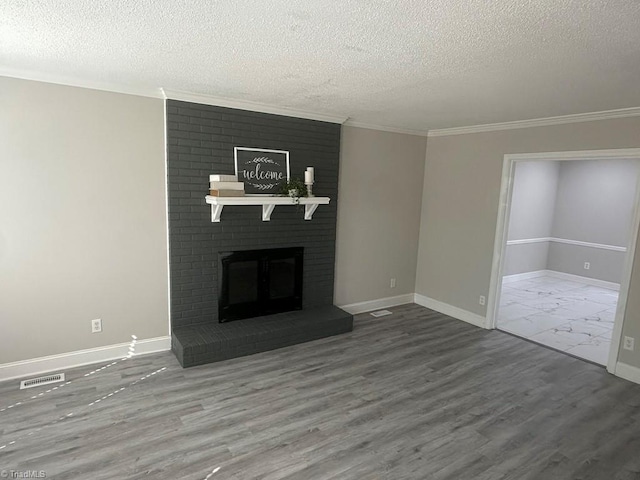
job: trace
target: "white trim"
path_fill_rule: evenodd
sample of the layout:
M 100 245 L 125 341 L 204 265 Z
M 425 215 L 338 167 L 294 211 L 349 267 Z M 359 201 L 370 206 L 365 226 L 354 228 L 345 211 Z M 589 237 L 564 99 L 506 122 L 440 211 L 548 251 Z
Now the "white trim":
M 167 311 L 168 331 L 170 336 L 172 331 L 171 312 L 171 262 L 170 245 L 169 222 L 169 206 L 168 163 L 168 125 L 167 104 L 166 100 L 163 104 L 164 140 L 164 166 L 165 174 L 164 176 L 165 188 L 164 192 L 165 196 L 165 220 L 166 236 L 165 234 L 166 244 L 167 290 Z
M 588 285 L 609 289 L 617 291 L 620 291 L 620 284 L 618 283 L 601 280 L 593 278 L 576 275 L 567 273 L 550 270 L 546 270 L 546 275 L 560 279 L 565 280 L 581 283 Z
M 388 308 L 409 303 L 413 303 L 414 299 L 414 294 L 405 294 L 392 297 L 381 298 L 379 299 L 340 306 L 338 307 L 353 315 L 376 310 L 384 308 Z
M 111 92 L 146 97 L 187 101 L 197 103 L 254 111 L 342 124 L 355 127 L 413 135 L 434 137 L 535 127 L 640 116 L 640 107 L 636 107 L 578 114 L 498 123 L 438 129 L 424 131 L 348 120 L 349 116 L 338 116 L 264 104 L 250 101 L 224 98 L 155 87 L 141 87 L 70 77 L 49 73 L 28 71 L 4 67 L 0 69 L 0 76 Z
M 547 161 L 554 161 L 565 160 L 570 161 L 593 160 L 621 159 L 636 160 L 640 157 L 640 148 L 630 148 L 626 149 L 611 149 L 597 150 L 575 151 L 547 152 L 528 153 L 518 154 L 506 154 L 504 159 L 515 162 L 522 161 L 534 161 L 538 160 Z
M 503 164 L 496 227 L 496 232 L 494 238 L 494 252 L 493 252 L 489 291 L 487 297 L 487 307 L 486 326 L 490 329 L 496 329 L 497 316 L 502 285 L 504 265 L 504 259 L 506 255 L 508 235 L 508 228 L 510 217 L 510 208 L 513 191 L 513 184 L 515 172 L 515 162 L 510 160 L 506 154 L 503 159 Z
M 478 125 L 448 128 L 429 130 L 428 137 L 455 135 L 477 133 L 516 129 L 536 127 L 557 125 L 622 118 L 640 116 L 640 107 L 627 108 L 603 111 L 542 118 L 515 121 L 498 123 Z
M 154 88 L 136 87 L 111 83 L 68 77 L 45 73 L 23 71 L 14 69 L 4 68 L 0 68 L 0 76 L 60 85 L 104 91 L 123 94 L 162 99 L 164 98 L 161 88 Z
M 635 252 L 637 247 L 638 235 L 638 231 L 640 227 L 640 173 L 636 181 L 636 188 L 630 232 L 630 239 L 623 266 L 623 271 L 621 277 L 620 291 L 614 321 L 614 325 L 611 344 L 607 366 L 607 370 L 611 373 L 616 373 L 616 369 L 621 341 L 627 303 L 631 281 Z M 640 158 L 640 149 L 636 149 L 638 152 L 638 158 Z
M 129 352 L 130 342 L 54 355 L 0 365 L 0 381 L 37 375 L 53 371 L 57 371 L 99 362 L 105 362 L 125 357 Z M 167 336 L 136 341 L 135 355 L 168 351 L 171 347 L 171 337 Z
M 355 121 L 349 119 L 343 124 L 346 126 L 387 132 L 404 134 L 418 136 L 426 137 L 429 133 L 427 131 L 403 128 L 394 127 Z
M 496 320 L 500 297 L 504 259 L 506 255 L 508 229 L 515 165 L 519 161 L 555 161 L 559 160 L 576 161 L 594 159 L 608 160 L 613 159 L 627 159 L 640 160 L 640 148 L 625 149 L 593 150 L 584 151 L 546 152 L 504 155 L 498 211 L 494 241 L 494 246 L 486 322 L 487 328 L 496 328 Z M 607 369 L 610 373 L 614 373 L 619 352 L 632 269 L 640 224 L 640 174 L 636 183 L 636 188 L 633 217 L 630 232 L 630 240 L 626 251 L 620 287 L 620 293 L 616 311 L 611 344 L 607 365 Z
M 627 247 L 603 244 L 566 239 L 551 237 L 550 242 L 572 245 L 580 246 L 599 249 L 621 252 L 627 252 Z
M 633 366 L 627 364 L 622 362 L 616 362 L 615 375 L 626 380 L 639 384 L 640 384 L 640 368 Z
M 486 328 L 486 320 L 484 317 L 468 311 L 451 305 L 416 293 L 414 296 L 414 303 L 457 319 L 481 328 Z
M 283 107 L 244 100 L 217 97 L 209 95 L 192 93 L 162 88 L 163 98 L 208 105 L 218 106 L 243 110 L 301 118 L 339 124 L 342 124 L 349 118 L 345 116 L 338 116 Z
M 221 213 L 225 205 L 260 205 L 263 207 L 262 214 L 262 221 L 270 221 L 270 217 L 276 205 L 304 205 L 305 209 L 304 214 L 304 219 L 308 221 L 312 220 L 313 214 L 319 205 L 325 205 L 330 203 L 330 197 L 300 197 L 302 198 L 265 196 L 256 194 L 242 197 L 225 197 L 205 196 L 205 202 L 211 205 L 212 217 L 211 222 L 220 222 Z
M 532 244 L 537 243 L 542 243 L 551 241 L 553 239 L 550 237 L 541 237 L 539 238 L 520 239 L 514 240 L 509 240 L 505 243 L 509 246 L 514 245 Z
M 518 274 L 507 275 L 503 276 L 502 281 L 502 285 L 506 284 L 513 283 L 518 281 L 547 276 L 549 271 L 547 270 L 537 270 L 539 271 L 526 272 Z
M 620 289 L 620 284 L 572 274 L 550 270 L 537 270 L 539 271 L 528 272 L 510 275 L 502 277 L 502 284 L 509 284 L 515 282 L 544 276 L 548 276 L 556 278 L 599 287 L 619 291 Z
M 587 247 L 620 252 L 627 252 L 627 247 L 588 242 L 554 237 L 539 237 L 541 238 L 536 238 L 512 240 L 507 240 L 507 246 L 527 244 L 550 242 L 566 244 Z

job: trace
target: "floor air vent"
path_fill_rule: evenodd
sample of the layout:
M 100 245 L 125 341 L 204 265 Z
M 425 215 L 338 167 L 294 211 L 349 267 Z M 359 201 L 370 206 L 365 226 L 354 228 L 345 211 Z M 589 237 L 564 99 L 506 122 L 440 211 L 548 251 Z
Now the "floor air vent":
M 20 389 L 25 389 L 45 385 L 65 381 L 65 373 L 60 373 L 58 374 L 54 374 L 21 381 L 20 385 Z
M 377 318 L 378 317 L 386 316 L 388 315 L 392 315 L 392 312 L 388 310 L 381 310 L 373 312 L 372 312 L 369 314 Z

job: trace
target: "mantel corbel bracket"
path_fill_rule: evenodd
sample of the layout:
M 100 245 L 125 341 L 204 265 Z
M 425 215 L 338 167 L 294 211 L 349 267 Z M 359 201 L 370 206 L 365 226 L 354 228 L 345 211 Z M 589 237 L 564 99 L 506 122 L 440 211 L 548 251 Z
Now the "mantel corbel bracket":
M 220 218 L 224 205 L 220 204 L 216 205 L 211 205 L 212 218 L 212 222 L 220 222 Z
M 262 221 L 270 221 L 270 217 L 275 207 L 275 204 L 263 204 L 262 207 Z
M 316 204 L 306 204 L 305 207 L 304 219 L 307 220 L 312 220 L 312 217 L 314 213 L 318 206 L 317 202 Z

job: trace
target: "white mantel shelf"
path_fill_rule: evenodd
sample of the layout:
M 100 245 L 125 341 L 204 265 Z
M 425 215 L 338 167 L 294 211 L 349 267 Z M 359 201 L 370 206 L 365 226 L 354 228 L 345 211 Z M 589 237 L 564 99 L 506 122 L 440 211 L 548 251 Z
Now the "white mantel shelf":
M 220 216 L 225 205 L 262 205 L 262 221 L 270 221 L 271 214 L 277 205 L 297 205 L 292 197 L 266 197 L 256 196 L 234 197 L 225 197 L 205 196 L 206 202 L 211 205 L 212 215 L 212 222 L 220 222 Z M 303 197 L 299 199 L 299 204 L 305 207 L 304 220 L 311 220 L 314 213 L 318 206 L 322 204 L 329 204 L 331 198 L 327 197 Z

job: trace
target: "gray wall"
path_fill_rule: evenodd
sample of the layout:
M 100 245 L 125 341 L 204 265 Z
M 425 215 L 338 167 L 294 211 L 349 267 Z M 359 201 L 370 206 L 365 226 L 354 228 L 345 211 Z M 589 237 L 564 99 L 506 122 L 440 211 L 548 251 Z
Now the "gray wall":
M 508 240 L 530 239 L 551 236 L 558 185 L 560 166 L 559 162 L 517 162 L 515 168 L 508 236 Z
M 486 316 L 486 307 L 478 304 L 478 295 L 488 295 L 504 155 L 510 153 L 552 152 L 557 151 L 633 148 L 640 148 L 640 117 L 627 118 L 470 134 L 433 137 L 428 138 L 425 170 L 416 284 L 416 292 L 426 296 L 482 316 Z M 640 254 L 636 253 L 623 334 L 640 339 Z M 640 347 L 634 352 L 621 349 L 620 360 L 640 368 Z
M 517 240 L 550 237 L 552 228 L 560 167 L 559 162 L 518 162 L 515 167 L 513 190 L 509 223 L 508 240 Z M 549 246 L 548 242 L 507 245 L 505 260 L 504 274 L 509 275 L 546 269 Z
M 503 276 L 539 271 L 548 269 L 548 260 L 550 245 L 551 242 L 540 242 L 523 244 L 507 245 L 505 255 L 503 271 Z
M 167 284 L 163 117 L 163 105 L 161 100 L 0 77 L 0 274 L 0 364 L 126 342 L 135 334 L 142 339 L 169 335 Z M 90 320 L 102 317 L 103 333 L 91 334 Z
M 549 242 L 547 265 L 546 269 L 619 284 L 621 281 L 622 272 L 626 253 L 585 246 L 564 244 L 563 243 Z M 588 262 L 591 264 L 589 270 L 584 269 L 584 262 Z
M 416 136 L 343 126 L 341 151 L 340 184 L 340 202 L 338 209 L 335 298 L 336 305 L 345 305 L 398 295 L 414 293 L 423 177 L 426 146 L 426 137 Z M 390 288 L 390 278 L 396 278 L 396 288 Z
M 568 161 L 562 162 L 559 179 L 557 198 L 552 230 L 553 237 L 618 246 L 626 246 L 629 238 L 629 232 L 639 168 L 638 162 L 631 160 L 616 160 L 594 161 Z
M 595 161 L 573 161 L 561 162 L 557 199 L 552 231 L 552 237 L 616 246 L 626 247 L 629 240 L 637 180 L 639 171 L 639 162 L 630 160 L 608 161 Z M 598 248 L 563 244 L 552 242 L 549 248 L 548 269 L 612 282 L 620 284 L 625 253 Z M 584 269 L 585 261 L 591 263 L 589 271 Z

